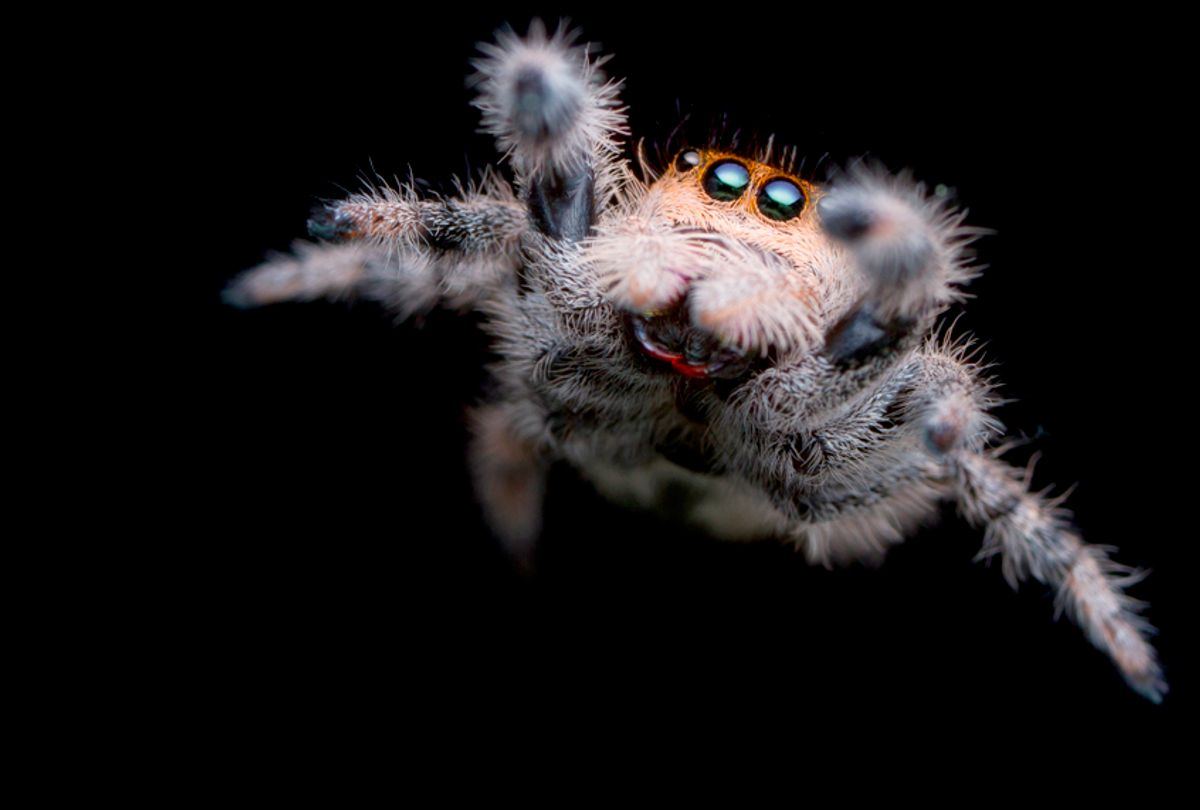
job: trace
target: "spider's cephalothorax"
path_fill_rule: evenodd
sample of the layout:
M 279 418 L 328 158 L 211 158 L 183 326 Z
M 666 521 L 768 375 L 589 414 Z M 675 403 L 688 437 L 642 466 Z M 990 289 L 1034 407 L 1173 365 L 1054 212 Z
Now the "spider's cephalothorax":
M 605 81 L 588 51 L 536 24 L 524 39 L 505 31 L 477 63 L 478 107 L 514 172 L 512 185 L 493 171 L 455 197 L 420 198 L 411 187 L 357 194 L 318 213 L 309 230 L 322 239 L 242 275 L 227 291 L 227 300 L 242 306 L 353 294 L 379 299 L 405 316 L 440 304 L 482 310 L 498 356 L 493 400 L 473 411 L 472 466 L 481 502 L 492 527 L 517 559 L 527 561 L 539 529 L 546 468 L 555 459 L 566 459 L 611 497 L 655 508 L 669 492 L 672 509 L 720 537 L 784 537 L 820 563 L 877 557 L 950 499 L 985 535 L 985 554 L 1000 554 L 1010 583 L 1030 577 L 1056 588 L 1060 603 L 1141 693 L 1157 701 L 1166 687 L 1135 603 L 1121 592 L 1133 575 L 1079 538 L 1057 503 L 1028 491 L 1023 472 L 1003 463 L 989 446 L 999 433 L 989 386 L 961 344 L 933 334 L 935 321 L 973 274 L 964 249 L 978 231 L 962 226 L 962 215 L 906 177 L 858 167 L 825 188 L 796 175 L 767 148 L 754 157 L 719 148 L 683 148 L 661 172 L 633 173 L 618 142 L 626 132 L 615 83 Z
M 625 214 L 608 221 L 585 246 L 586 254 L 614 303 L 626 311 L 632 336 L 642 353 L 689 377 L 735 379 L 746 375 L 756 355 L 793 348 L 814 339 L 816 292 L 820 285 L 814 259 L 817 244 L 826 242 L 813 211 L 814 186 L 762 163 L 717 150 L 683 149 L 670 168 L 648 188 L 627 198 Z M 630 250 L 637 251 L 638 259 L 630 263 Z

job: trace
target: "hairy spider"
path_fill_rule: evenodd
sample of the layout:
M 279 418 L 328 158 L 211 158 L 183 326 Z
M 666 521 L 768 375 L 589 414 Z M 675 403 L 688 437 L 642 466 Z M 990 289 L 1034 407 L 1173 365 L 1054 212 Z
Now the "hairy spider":
M 227 301 L 240 306 L 353 295 L 378 300 L 406 317 L 440 305 L 481 310 L 497 356 L 493 399 L 473 411 L 472 469 L 481 503 L 492 528 L 518 563 L 528 564 L 540 527 L 547 466 L 567 460 L 610 498 L 656 508 L 668 498 L 685 519 L 722 538 L 779 537 L 798 546 L 810 561 L 827 565 L 879 557 L 952 499 L 969 522 L 985 530 L 983 556 L 1000 555 L 1010 585 L 1030 577 L 1057 590 L 1058 604 L 1114 662 L 1132 687 L 1156 702 L 1167 689 L 1136 602 L 1121 590 L 1139 576 L 1079 538 L 1058 500 L 1030 492 L 1024 471 L 1002 462 L 992 388 L 965 344 L 936 329 L 937 317 L 963 297 L 961 289 L 975 274 L 966 248 L 980 230 L 963 225 L 964 215 L 908 177 L 858 165 L 823 185 L 797 175 L 793 156 L 767 146 L 753 155 L 716 144 L 685 148 L 657 172 L 639 153 L 636 169 L 623 156 L 622 137 L 628 134 L 616 82 L 605 80 L 598 60 L 561 28 L 551 35 L 536 23 L 524 38 L 502 31 L 477 63 L 478 108 L 513 172 L 512 185 L 493 169 L 452 197 L 420 196 L 411 184 L 362 192 L 320 210 L 308 224 L 319 243 L 307 243 L 242 275 L 226 290 Z

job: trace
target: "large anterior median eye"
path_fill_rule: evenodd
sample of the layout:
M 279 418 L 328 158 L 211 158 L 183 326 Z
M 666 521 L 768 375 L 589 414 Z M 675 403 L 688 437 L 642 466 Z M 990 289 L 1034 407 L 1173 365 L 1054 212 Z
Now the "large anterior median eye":
M 749 185 L 749 173 L 745 166 L 735 160 L 726 160 L 714 164 L 707 172 L 704 178 L 704 187 L 707 193 L 715 199 L 723 201 L 735 200 L 741 196 Z
M 767 182 L 762 188 L 758 196 L 757 202 L 759 210 L 766 216 L 771 219 L 782 221 L 791 219 L 799 215 L 804 208 L 806 200 L 803 190 L 795 183 L 790 180 L 779 178 Z

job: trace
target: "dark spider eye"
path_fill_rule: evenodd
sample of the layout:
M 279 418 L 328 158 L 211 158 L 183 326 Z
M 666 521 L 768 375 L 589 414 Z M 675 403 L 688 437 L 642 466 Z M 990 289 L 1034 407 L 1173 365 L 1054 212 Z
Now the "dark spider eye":
M 765 184 L 759 194 L 757 202 L 759 210 L 768 218 L 781 221 L 788 220 L 798 216 L 805 206 L 806 200 L 804 193 L 800 187 L 790 180 L 780 178 L 772 180 Z
M 697 166 L 701 163 L 701 156 L 696 150 L 685 150 L 676 157 L 675 165 L 676 169 L 681 172 L 686 172 Z
M 741 196 L 748 186 L 750 178 L 748 171 L 741 163 L 731 160 L 726 160 L 716 164 L 709 169 L 704 178 L 704 187 L 707 193 L 715 199 L 723 201 L 735 200 Z

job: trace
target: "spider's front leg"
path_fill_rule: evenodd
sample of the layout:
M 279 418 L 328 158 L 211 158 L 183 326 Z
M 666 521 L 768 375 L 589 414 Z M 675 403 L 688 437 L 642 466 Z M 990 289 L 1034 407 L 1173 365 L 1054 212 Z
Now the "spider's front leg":
M 877 169 L 853 168 L 817 205 L 823 229 L 848 248 L 857 270 L 865 281 L 866 290 L 854 307 L 831 328 L 826 340 L 826 355 L 837 364 L 859 364 L 902 342 L 906 336 L 923 333 L 937 313 L 962 297 L 958 288 L 976 274 L 967 263 L 966 246 L 985 230 L 963 226 L 964 213 L 953 210 L 905 175 L 890 176 Z
M 500 33 L 495 44 L 480 45 L 485 57 L 475 62 L 480 95 L 474 104 L 482 110 L 484 128 L 496 137 L 498 148 L 508 156 L 516 176 L 517 186 L 537 229 L 550 238 L 574 242 L 587 235 L 598 210 L 608 202 L 620 181 L 620 149 L 616 137 L 626 133 L 624 110 L 618 107 L 618 82 L 605 81 L 598 67 L 604 60 L 592 60 L 586 47 L 572 45 L 573 35 L 561 27 L 550 36 L 539 21 L 535 21 L 524 39 L 507 30 Z

